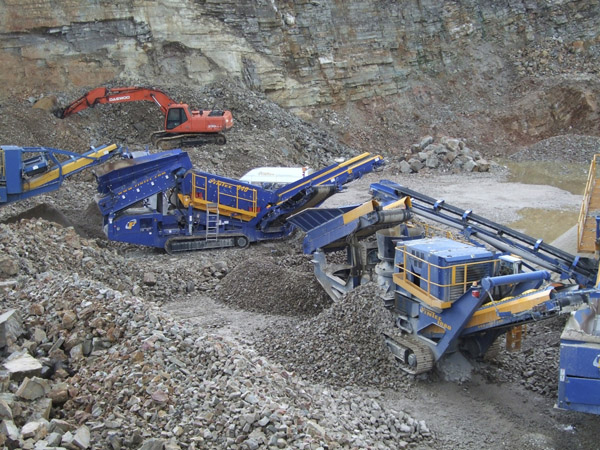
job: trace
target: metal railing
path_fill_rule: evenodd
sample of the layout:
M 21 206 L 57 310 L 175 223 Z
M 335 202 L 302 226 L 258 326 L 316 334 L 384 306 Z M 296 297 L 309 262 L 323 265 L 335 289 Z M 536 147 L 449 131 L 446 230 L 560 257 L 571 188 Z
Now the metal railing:
M 577 227 L 577 251 L 584 251 L 583 242 L 585 227 L 585 222 L 589 211 L 589 207 L 591 200 L 592 193 L 596 183 L 598 166 L 597 161 L 600 157 L 600 154 L 595 154 L 591 162 L 585 189 L 583 196 Z
M 407 251 L 405 246 L 399 246 L 395 249 L 403 253 L 402 263 L 397 263 L 398 275 L 404 282 L 409 284 L 428 298 L 444 302 L 452 302 L 461 296 L 477 281 L 494 273 L 498 261 L 493 259 L 457 264 L 449 266 L 439 266 Z M 441 292 L 445 293 L 444 298 L 433 292 L 436 288 Z M 409 275 L 415 280 L 422 280 L 419 285 L 409 280 Z M 410 269 L 417 266 L 423 269 L 420 273 Z M 437 272 L 434 277 L 437 281 L 432 280 L 432 276 Z
M 255 217 L 259 211 L 258 206 L 258 194 L 256 189 L 249 189 L 248 187 L 229 183 L 219 184 L 218 179 L 213 188 L 216 189 L 216 199 L 209 199 L 209 184 L 208 176 L 200 175 L 194 173 L 192 177 L 192 181 L 194 196 L 193 202 L 196 204 L 206 205 L 215 203 L 217 204 L 221 214 L 232 216 L 241 214 L 242 215 Z M 226 189 L 235 189 L 235 194 L 230 193 L 223 191 Z M 250 191 L 250 195 L 240 196 L 241 191 L 247 194 Z

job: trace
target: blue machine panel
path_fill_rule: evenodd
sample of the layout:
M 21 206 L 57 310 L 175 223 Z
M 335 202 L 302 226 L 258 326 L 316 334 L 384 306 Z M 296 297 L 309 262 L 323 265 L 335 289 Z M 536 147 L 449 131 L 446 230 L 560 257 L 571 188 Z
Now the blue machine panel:
M 560 370 L 558 400 L 557 406 L 564 409 L 568 409 L 590 413 L 600 414 L 600 344 L 594 343 L 562 340 L 560 347 Z
M 562 340 L 560 347 L 560 366 L 566 375 L 587 378 L 595 378 L 600 380 L 600 344 L 596 344 L 587 342 L 582 342 L 568 341 Z
M 587 379 L 567 376 L 564 381 L 559 384 L 559 400 L 558 407 L 564 409 L 569 409 L 589 413 L 600 414 L 600 380 L 596 379 Z
M 23 192 L 22 183 L 22 175 L 21 171 L 22 165 L 22 151 L 21 147 L 11 146 L 2 146 L 4 159 L 3 164 L 5 169 L 4 172 L 5 179 L 3 180 L 6 187 L 6 194 L 17 194 Z
M 477 281 L 484 277 L 493 275 L 494 253 L 484 248 L 444 238 L 426 238 L 405 242 L 406 248 L 406 267 L 407 279 L 442 301 L 454 301 L 462 295 L 467 282 Z M 404 257 L 403 252 L 398 251 L 396 257 L 396 263 L 401 263 Z

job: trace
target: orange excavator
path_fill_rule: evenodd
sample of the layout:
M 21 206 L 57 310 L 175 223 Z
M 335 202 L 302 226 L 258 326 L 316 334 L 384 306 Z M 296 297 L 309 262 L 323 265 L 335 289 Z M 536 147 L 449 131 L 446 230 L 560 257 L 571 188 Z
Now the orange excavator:
M 187 104 L 182 104 L 175 101 L 162 91 L 154 88 L 132 86 L 130 87 L 110 88 L 102 87 L 96 88 L 88 92 L 58 112 L 58 117 L 64 118 L 98 104 L 109 104 L 139 101 L 154 101 L 165 115 L 165 129 L 151 134 L 151 141 L 154 146 L 164 150 L 176 147 L 198 145 L 212 143 L 223 146 L 226 142 L 226 138 L 222 133 L 230 129 L 233 125 L 233 118 L 231 112 L 227 110 L 191 110 Z

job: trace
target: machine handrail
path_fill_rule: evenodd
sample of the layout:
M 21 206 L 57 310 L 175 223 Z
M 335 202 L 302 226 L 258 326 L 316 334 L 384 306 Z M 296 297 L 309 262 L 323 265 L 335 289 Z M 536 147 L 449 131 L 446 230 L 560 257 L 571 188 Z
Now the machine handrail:
M 560 274 L 564 278 L 575 278 L 581 285 L 590 285 L 597 278 L 597 267 L 592 267 L 585 263 L 581 257 L 574 255 L 515 230 L 475 214 L 470 210 L 465 210 L 448 204 L 443 200 L 437 200 L 388 180 L 371 184 L 371 190 L 374 194 L 374 198 L 385 204 L 386 200 L 395 200 L 403 196 L 409 196 L 412 201 L 412 213 L 419 215 L 458 229 L 468 237 L 473 236 L 503 251 L 509 251 L 516 254 L 529 261 Z
M 218 184 L 216 187 L 216 201 L 222 214 L 227 215 L 242 215 L 242 219 L 247 220 L 256 217 L 259 211 L 258 206 L 258 195 L 257 190 L 253 188 L 249 189 L 252 193 L 252 199 L 242 197 L 239 195 L 240 189 L 240 185 L 235 185 L 236 191 L 235 195 L 222 192 L 221 188 Z M 199 198 L 195 195 L 192 201 L 197 208 L 203 209 L 207 208 L 207 205 L 214 202 L 208 199 L 208 176 L 195 173 L 192 173 L 192 180 L 193 192 L 202 194 L 202 198 Z M 221 199 L 222 196 L 233 199 L 235 206 L 224 204 Z M 247 210 L 240 207 L 240 201 L 244 201 L 250 205 Z M 198 177 L 204 181 L 203 185 L 197 182 Z
M 428 295 L 432 296 L 430 288 L 431 286 L 443 288 L 462 286 L 462 295 L 471 287 L 473 280 L 468 280 L 469 267 L 492 263 L 495 266 L 499 261 L 492 259 L 457 264 L 448 266 L 441 266 L 409 253 L 406 250 L 406 245 L 398 245 L 395 250 L 402 252 L 403 256 L 403 263 L 394 265 L 402 272 L 407 273 L 422 279 L 421 275 L 408 269 L 407 262 L 409 258 L 420 262 L 427 266 L 427 289 L 419 288 Z M 442 271 L 452 271 L 451 282 L 442 284 L 431 279 L 431 272 L 432 268 Z M 456 280 L 456 268 L 464 267 L 463 280 L 461 281 Z M 452 301 L 446 300 L 438 299 L 442 301 Z M 415 285 L 416 288 L 420 287 Z
M 583 239 L 585 219 L 586 219 L 589 210 L 589 206 L 591 199 L 591 194 L 596 181 L 597 159 L 600 158 L 600 154 L 595 154 L 590 164 L 590 167 L 581 205 L 577 228 L 577 250 L 582 252 L 583 248 L 582 243 Z

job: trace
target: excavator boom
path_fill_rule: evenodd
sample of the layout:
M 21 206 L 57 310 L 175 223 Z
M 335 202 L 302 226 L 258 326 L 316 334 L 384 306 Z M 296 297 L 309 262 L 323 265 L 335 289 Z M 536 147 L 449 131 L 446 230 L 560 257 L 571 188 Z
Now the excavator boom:
M 102 87 L 93 89 L 68 105 L 60 112 L 59 117 L 64 118 L 77 113 L 89 107 L 93 107 L 98 104 L 117 103 L 140 101 L 154 101 L 165 115 L 168 110 L 168 106 L 177 102 L 170 98 L 167 94 L 160 90 L 152 88 L 131 86 L 127 87 L 110 88 Z
M 153 101 L 161 110 L 165 119 L 163 130 L 154 132 L 150 137 L 152 144 L 164 150 L 177 147 L 210 143 L 221 145 L 226 143 L 225 136 L 221 133 L 230 129 L 233 125 L 233 118 L 230 110 L 191 110 L 188 105 L 176 102 L 161 90 L 148 87 L 131 86 L 112 88 L 101 87 L 93 89 L 57 112 L 58 117 L 65 118 L 97 104 L 105 104 L 141 101 Z

